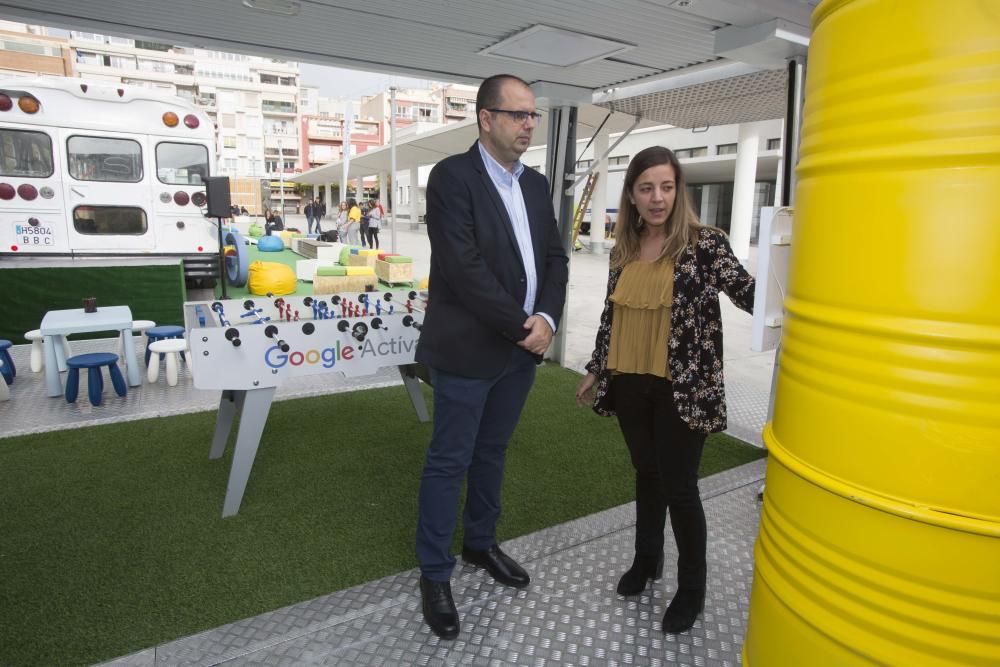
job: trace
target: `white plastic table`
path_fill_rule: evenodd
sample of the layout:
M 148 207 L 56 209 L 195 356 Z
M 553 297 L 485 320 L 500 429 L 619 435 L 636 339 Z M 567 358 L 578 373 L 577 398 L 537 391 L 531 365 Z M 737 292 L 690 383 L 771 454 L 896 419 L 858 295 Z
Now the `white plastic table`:
M 125 340 L 131 341 L 133 320 L 130 308 L 126 306 L 101 306 L 93 313 L 85 313 L 83 309 L 56 310 L 47 312 L 39 328 L 43 341 L 45 360 L 44 367 L 47 395 L 51 397 L 63 395 L 64 391 L 58 372 L 66 369 L 62 343 L 65 336 L 71 334 L 104 331 L 117 331 L 126 336 Z M 137 386 L 141 384 L 141 378 L 133 345 L 125 345 L 124 353 L 128 385 Z

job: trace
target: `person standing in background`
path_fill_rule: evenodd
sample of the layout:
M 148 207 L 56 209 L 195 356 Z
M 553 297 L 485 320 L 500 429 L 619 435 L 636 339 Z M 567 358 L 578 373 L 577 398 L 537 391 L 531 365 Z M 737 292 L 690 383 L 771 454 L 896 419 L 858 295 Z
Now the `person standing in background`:
M 358 245 L 365 246 L 365 241 L 364 236 L 360 234 L 360 229 L 362 214 L 361 210 L 355 199 L 352 198 L 347 200 L 347 223 L 348 235 L 351 240 L 351 245 Z
M 375 200 L 369 201 L 368 217 L 367 238 L 369 248 L 377 249 L 380 248 L 379 239 L 379 233 L 381 226 L 382 217 L 381 208 Z
M 327 213 L 325 203 L 318 197 L 314 200 L 313 212 L 316 225 L 316 233 L 321 235 L 322 231 L 320 223 Z
M 304 213 L 307 219 L 307 233 L 311 234 L 313 233 L 314 215 L 314 206 L 312 200 L 309 200 L 306 204 L 304 208 Z

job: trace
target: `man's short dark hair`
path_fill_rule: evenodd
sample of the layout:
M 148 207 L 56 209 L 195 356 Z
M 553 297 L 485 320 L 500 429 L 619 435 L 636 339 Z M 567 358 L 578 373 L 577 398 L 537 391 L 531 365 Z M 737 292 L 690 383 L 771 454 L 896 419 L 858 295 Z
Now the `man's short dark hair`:
M 482 127 L 479 121 L 479 113 L 483 109 L 497 108 L 501 102 L 501 91 L 503 84 L 507 81 L 515 81 L 530 89 L 529 84 L 521 78 L 514 75 L 506 74 L 498 74 L 487 78 L 481 84 L 477 93 L 476 106 L 476 110 L 477 124 Z

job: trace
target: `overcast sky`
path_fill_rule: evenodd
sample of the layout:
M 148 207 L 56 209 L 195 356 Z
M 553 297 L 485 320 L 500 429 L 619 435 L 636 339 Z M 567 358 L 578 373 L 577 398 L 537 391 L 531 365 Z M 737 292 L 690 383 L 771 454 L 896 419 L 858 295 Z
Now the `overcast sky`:
M 356 100 L 365 95 L 373 95 L 385 90 L 394 85 L 400 88 L 422 88 L 431 86 L 432 81 L 382 73 L 367 72 L 304 63 L 300 63 L 300 80 L 303 85 L 320 87 L 320 96 Z

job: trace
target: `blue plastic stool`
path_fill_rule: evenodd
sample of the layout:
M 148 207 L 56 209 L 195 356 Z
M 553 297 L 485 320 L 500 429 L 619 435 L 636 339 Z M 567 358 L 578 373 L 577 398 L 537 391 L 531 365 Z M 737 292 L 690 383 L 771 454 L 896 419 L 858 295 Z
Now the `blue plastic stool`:
M 16 369 L 8 350 L 12 345 L 11 340 L 0 339 L 0 358 L 4 359 L 4 364 L 0 366 L 0 373 L 8 386 L 12 384 L 16 375 Z
M 162 325 L 149 328 L 145 333 L 147 337 L 147 343 L 145 355 L 145 364 L 148 368 L 150 361 L 151 353 L 149 349 L 149 344 L 161 340 L 175 338 L 183 338 L 185 333 L 184 327 L 175 325 Z M 157 364 L 164 357 L 161 353 L 157 360 Z M 186 361 L 183 353 L 181 353 L 181 358 Z
M 127 387 L 123 376 L 117 365 L 118 355 L 111 353 L 90 353 L 71 357 L 66 360 L 68 371 L 65 393 L 65 397 L 68 403 L 76 402 L 79 386 L 79 372 L 82 367 L 88 369 L 88 394 L 92 405 L 97 406 L 101 404 L 104 384 L 101 370 L 102 366 L 108 366 L 112 383 L 117 394 L 123 397 L 127 395 Z

